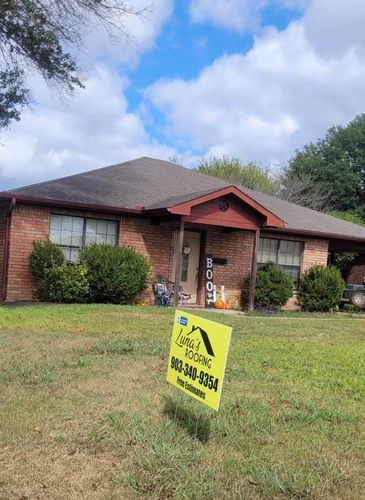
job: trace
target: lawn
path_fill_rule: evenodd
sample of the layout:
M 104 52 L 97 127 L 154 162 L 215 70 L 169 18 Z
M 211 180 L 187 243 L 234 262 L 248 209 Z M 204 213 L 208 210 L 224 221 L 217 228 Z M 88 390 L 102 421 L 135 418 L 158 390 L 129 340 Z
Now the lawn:
M 173 317 L 173 310 L 152 308 L 97 305 L 56 306 L 0 307 L 0 499 L 153 498 L 203 499 L 308 498 L 361 499 L 365 497 L 365 318 L 340 315 L 269 317 L 230 316 L 202 311 L 196 314 L 234 326 L 220 411 L 216 415 L 165 383 L 167 357 Z

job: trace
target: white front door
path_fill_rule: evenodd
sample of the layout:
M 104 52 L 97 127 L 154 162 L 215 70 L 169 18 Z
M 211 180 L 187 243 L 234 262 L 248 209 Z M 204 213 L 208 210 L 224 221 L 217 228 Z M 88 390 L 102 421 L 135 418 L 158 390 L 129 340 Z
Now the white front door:
M 184 235 L 183 246 L 182 262 L 181 283 L 184 293 L 191 294 L 191 299 L 187 302 L 192 304 L 197 302 L 197 291 L 199 267 L 200 251 L 201 235 L 199 232 L 185 231 Z

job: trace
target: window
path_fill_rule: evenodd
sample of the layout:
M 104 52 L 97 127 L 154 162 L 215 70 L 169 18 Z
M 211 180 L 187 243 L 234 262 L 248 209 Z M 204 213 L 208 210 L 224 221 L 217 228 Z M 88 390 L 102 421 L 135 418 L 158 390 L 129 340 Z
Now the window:
M 80 247 L 92 243 L 105 243 L 113 245 L 117 244 L 117 232 L 118 226 L 117 222 L 69 216 L 55 214 L 51 216 L 50 236 L 50 240 L 54 243 L 60 246 L 64 253 L 67 260 L 71 262 L 77 262 Z
M 183 251 L 182 256 L 182 263 L 181 280 L 182 282 L 186 282 L 188 278 L 188 271 L 189 257 L 189 253 L 184 253 Z
M 303 247 L 303 243 L 298 241 L 284 240 L 280 240 L 269 238 L 260 238 L 257 261 L 259 266 L 271 261 L 279 265 L 283 270 L 286 273 L 292 277 L 297 288 L 299 284 L 301 257 Z

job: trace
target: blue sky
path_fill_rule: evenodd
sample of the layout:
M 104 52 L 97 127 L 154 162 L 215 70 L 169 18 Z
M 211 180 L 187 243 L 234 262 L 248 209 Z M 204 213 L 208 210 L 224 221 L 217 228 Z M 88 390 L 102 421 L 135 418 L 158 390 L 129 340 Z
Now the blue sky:
M 134 43 L 122 39 L 114 45 L 102 29 L 90 32 L 84 41 L 84 50 L 79 56 L 86 88 L 71 99 L 61 99 L 50 91 L 38 75 L 29 73 L 29 83 L 33 92 L 34 104 L 31 110 L 25 111 L 20 122 L 0 134 L 0 187 L 4 189 L 67 175 L 146 155 L 166 159 L 176 156 L 188 167 L 196 166 L 200 158 L 226 154 L 240 158 L 243 162 L 256 161 L 276 171 L 284 166 L 296 149 L 322 136 L 330 126 L 347 123 L 364 110 L 365 66 L 365 2 L 358 0 L 155 0 L 152 11 L 141 21 L 132 16 L 125 19 L 126 28 L 135 39 Z M 134 4 L 142 8 L 151 3 L 147 0 L 135 0 Z
M 173 4 L 173 9 L 168 23 L 166 23 L 157 39 L 155 49 L 142 56 L 138 68 L 131 73 L 131 84 L 126 92 L 131 112 L 136 111 L 141 103 L 141 97 L 145 88 L 162 78 L 169 78 L 195 79 L 205 67 L 208 66 L 224 54 L 245 53 L 253 47 L 255 31 L 248 30 L 238 31 L 206 22 L 193 22 L 189 10 L 189 2 L 179 0 Z M 290 8 L 277 2 L 268 2 L 260 14 L 260 30 L 274 25 L 279 31 L 285 29 L 291 21 L 299 18 L 302 12 L 297 4 Z M 172 147 L 176 146 L 174 141 L 160 135 L 160 129 L 164 117 L 154 108 L 152 124 L 147 127 L 149 132 L 159 139 L 164 141 Z M 202 154 L 201 150 L 196 152 Z

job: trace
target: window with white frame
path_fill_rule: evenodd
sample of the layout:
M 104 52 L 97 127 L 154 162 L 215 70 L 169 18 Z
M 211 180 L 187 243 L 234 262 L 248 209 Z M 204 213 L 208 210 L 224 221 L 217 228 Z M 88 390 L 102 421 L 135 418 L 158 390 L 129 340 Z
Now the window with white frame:
M 115 221 L 109 221 L 105 220 L 70 216 L 51 214 L 50 236 L 50 240 L 54 243 L 60 246 L 64 253 L 66 258 L 70 262 L 77 262 L 79 251 L 81 247 L 91 243 L 104 243 L 116 246 L 117 242 L 118 223 Z
M 303 249 L 303 243 L 299 241 L 286 240 L 282 240 L 270 238 L 260 238 L 257 261 L 258 266 L 262 265 L 270 261 L 279 265 L 283 270 L 286 273 L 292 277 L 297 288 L 299 284 L 301 260 L 301 257 Z

